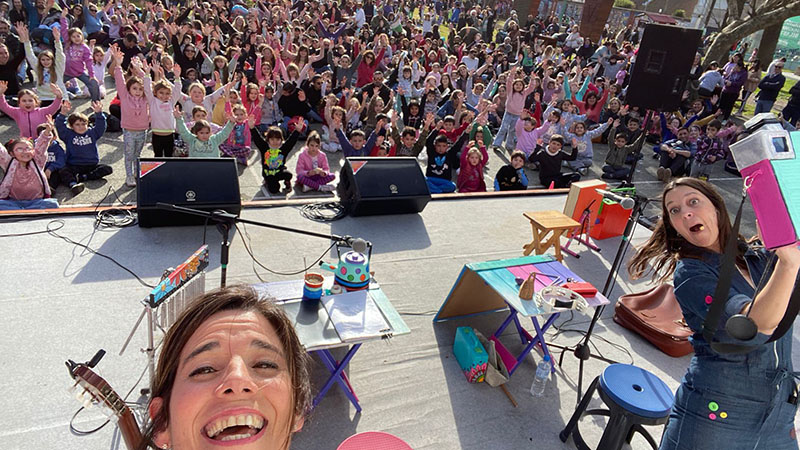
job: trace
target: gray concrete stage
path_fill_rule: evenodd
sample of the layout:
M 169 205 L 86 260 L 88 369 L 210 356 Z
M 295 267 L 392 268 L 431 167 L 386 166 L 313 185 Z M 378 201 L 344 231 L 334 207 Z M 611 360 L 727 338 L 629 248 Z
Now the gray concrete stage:
M 515 410 L 500 390 L 466 383 L 451 350 L 456 326 L 471 325 L 489 334 L 501 323 L 506 314 L 496 313 L 433 325 L 432 320 L 465 263 L 521 256 L 521 246 L 530 240 L 530 226 L 521 213 L 528 210 L 562 209 L 566 196 L 433 201 L 421 215 L 349 218 L 327 225 L 302 219 L 296 207 L 245 210 L 242 217 L 312 230 L 364 237 L 375 244 L 372 266 L 384 290 L 412 330 L 412 334 L 365 344 L 349 365 L 349 375 L 364 408 L 358 415 L 338 386 L 334 386 L 295 439 L 293 448 L 332 450 L 349 435 L 365 430 L 383 430 L 403 438 L 415 449 L 555 449 L 575 448 L 560 442 L 557 435 L 571 415 L 576 399 L 577 360 L 567 355 L 564 366 L 550 382 L 544 398 L 534 399 L 528 394 L 536 363 L 526 360 L 506 385 L 520 405 Z M 89 437 L 76 437 L 69 433 L 68 423 L 79 405 L 66 389 L 72 384 L 63 363 L 68 358 L 86 361 L 101 347 L 109 352 L 97 369 L 122 396 L 132 388 L 145 368 L 145 358 L 138 350 L 145 345 L 145 333 L 140 328 L 130 349 L 122 356 L 117 355 L 142 308 L 139 302 L 149 290 L 110 261 L 47 234 L 0 238 L 0 252 L 4 257 L 0 313 L 5 319 L 0 335 L 0 347 L 4 360 L 0 376 L 4 380 L 0 408 L 6 412 L 0 422 L 0 449 L 120 449 L 111 425 Z M 166 267 L 178 265 L 202 243 L 201 227 L 148 229 L 132 228 L 93 231 L 93 216 L 63 217 L 63 227 L 56 232 L 112 257 L 152 284 Z M 607 308 L 599 325 L 594 343 L 605 356 L 649 369 L 675 389 L 691 358 L 670 358 L 612 321 L 612 308 Z M 256 256 L 273 270 L 288 271 L 300 269 L 304 260 L 313 261 L 329 245 L 322 240 L 247 226 Z M 582 251 L 581 259 L 566 258 L 568 267 L 601 288 L 620 239 L 600 240 L 601 254 Z M 229 282 L 254 283 L 259 281 L 237 232 L 231 251 Z M 43 231 L 52 218 L 3 223 L 0 234 Z M 210 228 L 211 260 L 207 288 L 219 282 L 219 234 Z M 84 430 L 100 425 L 102 415 L 94 408 L 78 416 L 75 425 Z M 624 274 L 610 298 L 644 287 L 644 283 L 631 284 Z M 590 443 L 599 440 L 601 427 L 587 419 L 582 425 Z M 586 384 L 603 370 L 604 364 L 591 359 L 586 368 Z M 314 382 L 317 390 L 324 380 L 325 368 L 315 359 Z M 577 333 L 562 333 L 553 342 L 572 345 L 580 338 Z M 566 328 L 585 330 L 590 318 L 578 315 Z M 640 243 L 650 232 L 639 226 L 633 243 Z M 510 329 L 505 342 L 513 349 L 519 346 Z M 605 342 L 619 344 L 632 353 L 630 357 Z M 283 279 L 259 269 L 260 276 L 267 280 Z M 130 397 L 133 401 L 147 382 L 147 376 Z M 634 448 L 646 448 L 643 440 L 636 437 Z M 661 429 L 653 429 L 657 440 Z

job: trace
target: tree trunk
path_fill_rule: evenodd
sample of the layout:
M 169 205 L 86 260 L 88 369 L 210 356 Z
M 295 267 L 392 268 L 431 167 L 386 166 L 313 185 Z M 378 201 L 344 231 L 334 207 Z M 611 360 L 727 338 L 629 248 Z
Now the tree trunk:
M 772 60 L 775 52 L 780 34 L 783 26 L 783 22 L 765 28 L 764 30 L 758 50 L 758 57 L 762 63 L 762 67 L 766 68 Z M 746 54 L 744 58 L 748 58 Z
M 724 64 L 727 60 L 730 47 L 739 40 L 756 32 L 775 25 L 781 24 L 788 18 L 800 15 L 800 0 L 795 0 L 787 3 L 783 6 L 766 11 L 760 10 L 755 16 L 742 19 L 733 19 L 720 31 L 714 39 L 707 52 L 702 64 L 704 66 L 708 65 L 711 61 L 717 61 Z

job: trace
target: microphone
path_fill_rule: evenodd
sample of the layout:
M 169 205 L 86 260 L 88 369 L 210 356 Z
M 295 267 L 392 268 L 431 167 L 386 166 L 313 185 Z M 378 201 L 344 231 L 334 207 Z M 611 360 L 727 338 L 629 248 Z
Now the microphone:
M 608 199 L 619 203 L 623 209 L 630 210 L 634 207 L 635 203 L 634 199 L 630 197 L 626 197 L 607 190 L 599 189 L 594 189 L 597 193 L 601 194 L 604 199 Z
M 352 249 L 356 252 L 364 254 L 367 250 L 368 244 L 366 240 L 359 238 L 355 238 L 357 239 L 352 240 L 351 245 Z

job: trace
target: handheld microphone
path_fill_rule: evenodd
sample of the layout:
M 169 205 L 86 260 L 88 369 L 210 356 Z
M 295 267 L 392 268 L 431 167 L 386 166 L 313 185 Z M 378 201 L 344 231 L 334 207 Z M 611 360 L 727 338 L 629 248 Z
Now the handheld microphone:
M 634 199 L 630 197 L 626 197 L 607 190 L 599 189 L 594 189 L 597 193 L 601 194 L 604 199 L 608 199 L 619 203 L 623 209 L 630 210 L 634 207 L 635 203 Z

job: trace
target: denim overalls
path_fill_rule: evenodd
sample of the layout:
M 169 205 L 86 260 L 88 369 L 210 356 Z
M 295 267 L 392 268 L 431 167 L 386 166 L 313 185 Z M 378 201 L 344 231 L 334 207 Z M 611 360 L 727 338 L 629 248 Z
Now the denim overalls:
M 755 449 L 774 450 L 799 449 L 795 438 L 794 421 L 797 405 L 789 402 L 796 384 L 791 361 L 792 329 L 777 341 L 766 343 L 768 337 L 760 333 L 752 342 L 737 341 L 724 332 L 724 323 L 730 316 L 739 312 L 754 296 L 754 290 L 737 270 L 734 274 L 728 300 L 715 338 L 722 342 L 758 345 L 755 350 L 745 354 L 719 354 L 712 349 L 702 335 L 702 325 L 717 284 L 721 259 L 721 254 L 706 252 L 699 259 L 685 258 L 678 261 L 674 276 L 675 294 L 688 325 L 696 333 L 690 338 L 695 354 L 676 394 L 674 405 L 660 449 L 722 450 Z M 765 251 L 747 250 L 745 257 L 752 279 L 757 286 L 765 271 L 769 254 Z

